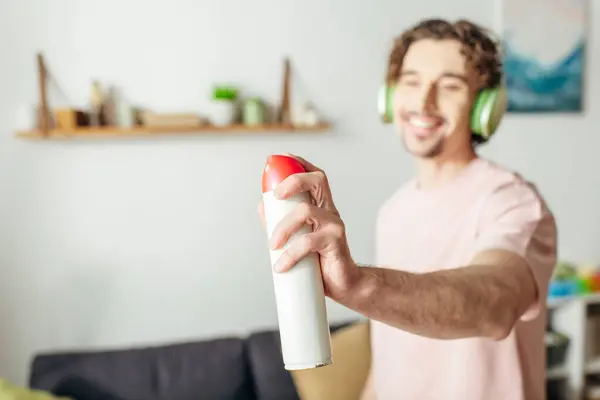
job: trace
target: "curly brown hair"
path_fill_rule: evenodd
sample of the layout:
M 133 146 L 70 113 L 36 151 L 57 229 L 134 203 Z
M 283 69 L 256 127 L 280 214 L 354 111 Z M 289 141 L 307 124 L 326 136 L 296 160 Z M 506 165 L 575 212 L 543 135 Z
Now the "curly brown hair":
M 399 79 L 404 58 L 411 44 L 420 39 L 456 39 L 463 45 L 462 53 L 480 75 L 480 89 L 494 87 L 501 83 L 502 77 L 502 62 L 500 52 L 496 43 L 485 29 L 476 24 L 466 20 L 459 20 L 454 23 L 440 19 L 429 19 L 421 22 L 410 28 L 395 39 L 388 63 L 387 84 L 393 84 Z

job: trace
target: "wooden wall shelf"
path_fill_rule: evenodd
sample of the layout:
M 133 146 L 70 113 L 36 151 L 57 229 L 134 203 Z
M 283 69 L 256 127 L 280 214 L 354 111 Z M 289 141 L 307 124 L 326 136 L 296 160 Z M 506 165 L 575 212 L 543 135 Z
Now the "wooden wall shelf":
M 242 125 L 220 126 L 205 125 L 201 126 L 169 127 L 159 127 L 137 126 L 130 128 L 108 127 L 91 127 L 79 128 L 75 130 L 69 130 L 51 129 L 46 132 L 37 130 L 33 131 L 29 131 L 17 132 L 16 136 L 20 138 L 29 139 L 58 139 L 81 138 L 116 138 L 120 137 L 184 135 L 219 134 L 225 134 L 259 132 L 271 133 L 290 132 L 323 132 L 330 129 L 330 125 L 324 123 L 314 126 L 297 126 L 277 124 L 250 126 Z
M 15 137 L 26 139 L 63 139 L 86 138 L 115 138 L 161 136 L 216 134 L 252 133 L 313 132 L 323 132 L 331 129 L 331 125 L 325 121 L 314 125 L 295 125 L 291 123 L 289 98 L 290 62 L 287 57 L 284 61 L 284 76 L 282 100 L 275 123 L 268 123 L 260 125 L 251 125 L 237 124 L 225 126 L 217 126 L 209 124 L 164 126 L 153 124 L 135 125 L 131 127 L 107 126 L 79 126 L 75 116 L 69 114 L 66 122 L 58 123 L 56 128 L 51 126 L 51 110 L 47 97 L 47 88 L 48 72 L 42 55 L 40 52 L 37 56 L 37 65 L 39 85 L 39 119 L 36 124 L 38 128 L 33 130 L 16 132 Z

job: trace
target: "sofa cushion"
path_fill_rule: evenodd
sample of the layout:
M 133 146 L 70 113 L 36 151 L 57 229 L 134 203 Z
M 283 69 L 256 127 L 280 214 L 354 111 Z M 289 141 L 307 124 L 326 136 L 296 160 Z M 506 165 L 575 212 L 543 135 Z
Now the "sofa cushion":
M 168 400 L 209 399 L 256 400 L 245 350 L 245 343 L 240 339 L 224 338 L 199 342 L 123 350 L 38 355 L 33 361 L 30 385 L 33 388 L 52 390 L 65 379 L 76 376 L 97 384 L 107 391 L 128 400 Z
M 370 340 L 370 326 L 367 320 L 359 322 L 335 331 L 332 335 L 333 364 L 320 368 L 291 371 L 292 378 L 300 396 L 301 400 L 359 400 L 369 374 L 371 357 Z
M 263 400 L 299 400 L 293 381 L 289 372 L 285 370 L 281 350 L 280 336 L 278 331 L 265 331 L 252 334 L 247 340 L 248 352 L 253 378 L 258 399 Z

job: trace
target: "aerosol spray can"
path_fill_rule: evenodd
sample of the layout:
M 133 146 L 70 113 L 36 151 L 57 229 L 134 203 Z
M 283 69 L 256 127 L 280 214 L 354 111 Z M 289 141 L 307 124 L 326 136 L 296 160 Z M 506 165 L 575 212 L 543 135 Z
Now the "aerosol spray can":
M 273 278 L 283 359 L 286 370 L 292 370 L 314 368 L 332 364 L 332 355 L 330 333 L 327 315 L 323 283 L 318 255 L 312 252 L 298 262 L 291 270 L 282 273 L 273 271 Z M 273 192 L 278 184 L 293 174 L 306 172 L 302 165 L 294 158 L 281 155 L 272 155 L 267 159 L 262 178 L 264 213 L 268 237 L 270 238 L 279 221 L 303 202 L 310 202 L 310 193 L 304 192 L 283 200 L 275 199 Z M 298 236 L 311 232 L 312 228 L 306 224 L 297 231 L 282 248 L 270 251 L 271 264 L 274 265 L 282 253 Z

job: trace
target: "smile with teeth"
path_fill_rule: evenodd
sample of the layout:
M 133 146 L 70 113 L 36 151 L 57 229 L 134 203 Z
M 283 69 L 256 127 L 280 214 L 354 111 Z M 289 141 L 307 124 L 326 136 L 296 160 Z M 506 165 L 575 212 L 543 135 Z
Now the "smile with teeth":
M 435 118 L 426 118 L 416 117 L 412 117 L 409 119 L 409 123 L 414 126 L 418 128 L 431 128 L 436 126 L 440 124 L 440 120 Z
M 407 117 L 406 121 L 410 126 L 414 132 L 420 135 L 431 133 L 437 130 L 444 122 L 442 118 L 435 117 L 429 116 L 413 116 L 415 115 Z

